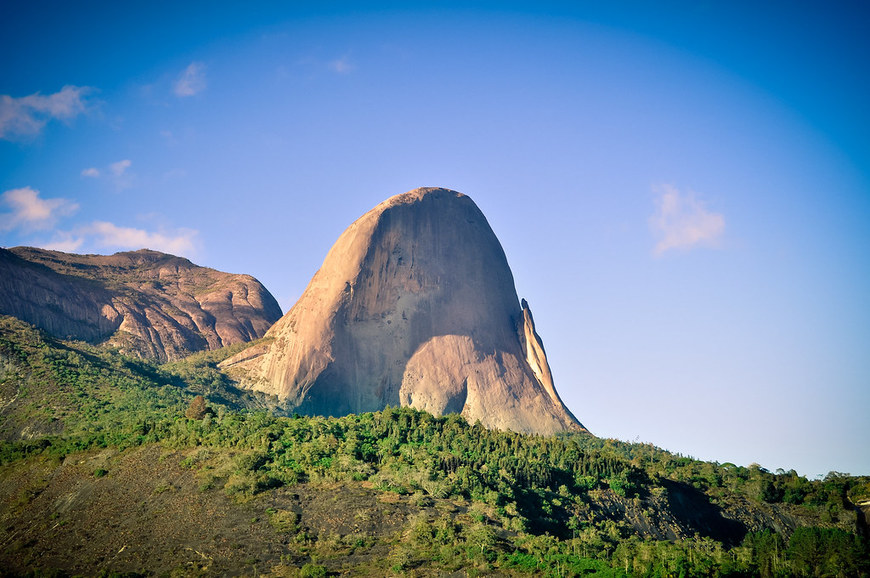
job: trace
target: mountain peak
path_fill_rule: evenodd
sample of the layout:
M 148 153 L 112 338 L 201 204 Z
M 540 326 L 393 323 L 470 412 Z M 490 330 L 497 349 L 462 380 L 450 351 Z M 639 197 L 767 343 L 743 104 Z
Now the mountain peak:
M 223 364 L 241 374 L 242 385 L 278 396 L 288 407 L 301 413 L 336 415 L 378 410 L 388 405 L 412 406 L 438 415 L 455 412 L 489 427 L 539 433 L 585 430 L 557 396 L 542 343 L 535 330 L 527 302 L 521 307 L 504 251 L 481 211 L 467 195 L 447 189 L 426 186 L 386 199 L 351 224 L 336 242 L 296 305 L 267 332 L 275 340 L 258 355 L 245 352 Z

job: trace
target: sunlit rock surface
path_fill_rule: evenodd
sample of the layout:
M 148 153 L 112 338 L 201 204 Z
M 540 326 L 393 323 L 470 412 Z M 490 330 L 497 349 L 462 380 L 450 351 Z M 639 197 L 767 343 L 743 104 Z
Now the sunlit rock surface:
M 0 314 L 15 316 L 57 337 L 82 340 L 117 347 L 126 354 L 163 361 L 181 358 L 191 353 L 258 339 L 281 315 L 281 309 L 274 297 L 252 276 L 226 273 L 195 265 L 186 259 L 146 249 L 109 255 L 79 255 L 25 247 L 0 250 Z
M 305 414 L 336 415 L 380 410 L 387 405 L 414 407 L 437 415 L 454 412 L 488 427 L 546 434 L 584 429 L 562 402 L 555 389 L 546 356 L 525 300 L 521 307 L 504 251 L 482 213 L 469 197 L 454 191 L 436 188 L 421 188 L 388 199 L 355 221 L 339 238 L 295 306 L 267 332 L 275 340 L 255 351 L 245 351 L 221 364 L 247 387 L 276 395 L 289 408 Z

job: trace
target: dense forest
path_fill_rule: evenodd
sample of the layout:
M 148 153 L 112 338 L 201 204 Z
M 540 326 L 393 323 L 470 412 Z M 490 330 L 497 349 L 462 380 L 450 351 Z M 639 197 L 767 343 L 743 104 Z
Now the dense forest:
M 123 455 L 153 446 L 178 453 L 180 466 L 192 472 L 203 497 L 219 492 L 238 504 L 269 504 L 270 496 L 295 488 L 358 489 L 378 495 L 378 503 L 401 503 L 407 512 L 399 531 L 383 534 L 326 533 L 306 525 L 306 510 L 267 506 L 262 515 L 287 549 L 270 571 L 285 575 L 391 574 L 430 575 L 462 571 L 468 575 L 631 576 L 870 576 L 870 555 L 865 514 L 856 506 L 870 499 L 870 478 L 831 472 L 822 479 L 809 480 L 793 471 L 770 472 L 759 466 L 703 462 L 652 446 L 577 434 L 547 437 L 489 430 L 455 415 L 440 417 L 402 407 L 346 417 L 286 416 L 265 409 L 271 402 L 239 392 L 215 364 L 235 350 L 201 353 L 180 362 L 161 365 L 128 358 L 88 344 L 57 341 L 8 316 L 0 319 L 0 479 L 33 464 L 59 468 L 71 456 L 88 456 L 110 447 Z M 25 524 L 32 495 L 4 496 L 2 574 L 61 573 L 68 569 L 44 565 L 29 545 L 16 538 L 16 527 Z M 93 471 L 93 476 L 121 483 L 110 466 Z M 110 562 L 94 560 L 92 573 L 115 571 Z M 147 574 L 158 569 L 143 567 L 137 571 Z

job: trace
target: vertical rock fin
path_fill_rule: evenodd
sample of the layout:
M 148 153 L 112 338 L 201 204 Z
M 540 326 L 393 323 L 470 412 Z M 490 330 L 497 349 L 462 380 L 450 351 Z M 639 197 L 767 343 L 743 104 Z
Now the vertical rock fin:
M 536 332 L 533 317 L 529 306 L 526 300 L 522 298 L 521 303 L 523 316 L 520 337 L 525 350 L 526 360 L 537 380 L 555 403 L 563 405 L 555 389 L 551 372 L 541 338 Z

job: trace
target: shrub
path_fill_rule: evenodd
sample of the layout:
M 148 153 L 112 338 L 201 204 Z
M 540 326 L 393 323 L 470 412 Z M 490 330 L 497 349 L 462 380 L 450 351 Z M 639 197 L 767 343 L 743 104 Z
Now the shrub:
M 274 529 L 280 533 L 294 533 L 298 532 L 299 528 L 298 524 L 300 520 L 299 516 L 295 511 L 279 509 L 272 512 L 268 512 L 270 516 L 269 520 Z
M 300 570 L 299 576 L 302 578 L 321 578 L 327 576 L 327 570 L 324 566 L 310 563 L 306 563 Z

